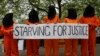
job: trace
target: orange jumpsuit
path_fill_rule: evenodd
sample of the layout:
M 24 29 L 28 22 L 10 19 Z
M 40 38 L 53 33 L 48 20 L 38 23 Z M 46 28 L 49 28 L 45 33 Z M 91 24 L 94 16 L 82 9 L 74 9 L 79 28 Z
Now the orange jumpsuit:
M 45 56 L 51 56 L 50 52 L 51 54 L 51 50 L 53 50 L 53 56 L 59 56 L 59 40 L 57 39 L 46 39 L 45 41 L 44 39 L 45 51 Z M 44 18 L 44 23 L 59 23 L 60 21 L 58 16 L 56 16 L 51 20 L 49 20 L 47 16 Z
M 39 48 L 39 40 L 34 40 L 36 39 L 32 40 L 34 39 L 28 39 L 30 40 L 26 40 L 26 46 L 27 52 L 27 56 L 39 56 L 39 50 L 38 52 Z M 27 20 L 25 23 L 28 24 L 33 24 Z
M 77 50 L 78 46 L 78 39 L 66 39 L 65 44 L 65 56 L 78 56 Z M 66 23 L 77 23 L 79 21 L 77 19 L 73 19 L 65 18 L 64 21 Z
M 4 35 L 4 46 L 5 56 L 19 56 L 18 47 L 18 43 L 16 39 L 13 39 L 13 33 L 12 29 L 13 31 L 13 26 L 6 28 L 2 26 L 1 30 Z
M 89 24 L 89 39 L 88 40 L 85 39 L 84 40 L 81 40 L 81 53 L 82 53 L 82 56 L 88 56 L 89 55 L 89 56 L 96 56 L 96 32 L 95 29 L 97 26 L 99 26 L 99 23 L 100 23 L 99 20 L 97 16 L 93 16 L 93 17 L 81 17 L 79 21 L 80 23 Z M 89 52 L 88 51 L 89 51 Z M 89 54 L 88 54 L 89 53 Z

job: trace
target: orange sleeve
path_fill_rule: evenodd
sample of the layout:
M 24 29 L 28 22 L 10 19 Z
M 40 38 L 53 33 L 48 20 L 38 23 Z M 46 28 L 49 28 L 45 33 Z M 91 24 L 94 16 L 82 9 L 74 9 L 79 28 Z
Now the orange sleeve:
M 4 34 L 11 35 L 13 32 L 13 26 L 10 27 L 6 29 L 4 29 L 3 25 L 1 30 L 3 35 Z M 12 32 L 12 33 L 11 34 L 11 32 Z
M 94 15 L 93 20 L 90 25 L 89 25 L 91 29 L 95 29 L 96 27 L 100 25 L 100 22 L 97 16 L 95 16 Z
M 98 17 L 96 16 L 94 16 L 94 21 L 93 25 L 98 26 L 100 26 L 100 21 Z

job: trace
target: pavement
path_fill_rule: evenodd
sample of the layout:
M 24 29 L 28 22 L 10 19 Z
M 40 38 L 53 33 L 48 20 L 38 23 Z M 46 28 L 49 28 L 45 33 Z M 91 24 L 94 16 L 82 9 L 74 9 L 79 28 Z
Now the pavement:
M 44 55 L 45 53 L 45 48 L 44 47 L 40 47 L 39 50 L 39 56 L 46 56 Z M 96 47 L 96 56 L 100 56 L 100 44 L 97 44 Z M 65 50 L 62 46 L 59 50 L 59 56 L 64 56 L 64 50 Z M 26 50 L 21 50 L 19 51 L 20 55 L 21 56 L 26 56 Z M 0 45 L 0 56 L 4 56 L 4 53 L 2 49 L 2 45 Z M 81 55 L 80 50 L 80 45 L 78 48 L 78 56 L 81 56 L 80 53 Z

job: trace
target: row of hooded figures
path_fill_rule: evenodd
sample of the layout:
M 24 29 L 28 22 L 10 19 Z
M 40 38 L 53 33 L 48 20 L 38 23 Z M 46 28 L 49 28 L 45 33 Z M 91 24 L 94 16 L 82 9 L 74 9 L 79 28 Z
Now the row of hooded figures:
M 88 24 L 89 26 L 89 38 L 87 39 L 82 39 L 80 40 L 81 50 L 81 55 L 79 56 L 96 56 L 96 33 L 95 28 L 100 25 L 100 22 L 98 18 L 95 14 L 95 10 L 93 6 L 89 5 L 85 8 L 83 15 L 84 16 L 81 16 L 78 20 L 77 17 L 77 13 L 75 8 L 69 8 L 68 11 L 68 16 L 64 18 L 62 22 L 67 23 L 71 23 L 75 24 L 73 23 Z M 7 13 L 2 20 L 2 26 L 0 28 L 0 36 L 4 35 L 3 40 L 4 38 L 4 43 L 3 41 L 4 46 L 4 50 L 5 56 L 19 56 L 18 45 L 18 43 L 16 39 L 13 39 L 13 24 L 17 23 L 13 21 L 13 13 Z M 43 43 L 44 43 L 45 51 L 45 56 L 54 56 L 59 56 L 59 43 L 58 45 L 59 40 L 57 39 L 45 39 Z M 78 52 L 77 51 L 78 47 L 79 39 L 65 39 L 65 49 L 64 56 L 78 56 Z M 26 45 L 26 55 L 29 56 L 39 56 L 39 50 L 40 44 L 40 40 L 32 39 L 27 39 L 25 43 Z M 43 18 L 43 23 L 61 23 L 61 21 L 59 17 L 60 16 L 57 16 L 55 8 L 53 5 L 50 5 L 48 11 L 48 15 Z M 27 24 L 41 24 L 40 20 L 39 20 L 37 11 L 33 9 L 32 9 L 28 15 L 29 18 L 27 20 L 26 19 L 24 23 Z M 53 52 L 53 54 L 51 55 L 51 49 Z

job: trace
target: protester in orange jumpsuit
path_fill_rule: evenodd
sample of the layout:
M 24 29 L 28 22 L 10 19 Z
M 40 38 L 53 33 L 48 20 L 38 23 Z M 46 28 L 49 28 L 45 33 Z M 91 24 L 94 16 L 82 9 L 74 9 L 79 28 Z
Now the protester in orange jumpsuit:
M 60 40 L 56 39 L 46 39 L 45 41 L 44 39 L 45 51 L 45 56 L 50 56 L 51 54 L 51 50 L 53 50 L 53 56 L 59 56 L 59 46 L 58 41 Z M 47 24 L 52 23 L 59 23 L 60 22 L 59 18 L 56 14 L 56 11 L 54 6 L 52 4 L 50 7 L 49 5 L 48 17 L 47 15 L 44 19 L 44 23 L 49 23 Z
M 78 39 L 66 39 L 65 42 L 65 56 L 78 56 L 77 52 L 78 44 Z M 72 24 L 78 23 L 76 10 L 73 8 L 69 8 L 68 11 L 68 17 L 64 19 L 64 22 L 67 23 L 74 23 Z
M 39 40 L 33 39 L 35 40 L 31 39 L 27 39 L 29 40 L 26 40 L 26 46 L 27 52 L 27 56 L 39 56 Z M 37 10 L 36 12 L 33 8 L 29 14 L 29 19 L 25 21 L 25 24 L 29 24 L 27 25 L 32 24 L 39 24 L 39 20 Z
M 87 24 L 89 25 L 89 37 L 88 40 L 84 39 L 84 40 L 81 40 L 81 53 L 82 53 L 82 56 L 88 56 L 89 55 L 89 56 L 96 56 L 96 32 L 95 29 L 96 29 L 96 27 L 99 25 L 99 20 L 97 16 L 95 15 L 95 9 L 92 6 L 88 5 L 86 8 L 84 12 L 83 17 L 81 17 L 79 21 L 80 23 Z M 88 51 L 89 51 L 89 52 Z M 88 54 L 89 53 L 89 54 Z
M 18 48 L 18 44 L 16 39 L 13 38 L 13 23 L 14 25 L 13 18 L 13 13 L 8 13 L 8 15 L 7 13 L 3 19 L 2 23 L 3 25 L 1 29 L 2 34 L 3 32 L 4 38 L 4 46 L 5 56 L 19 56 Z

